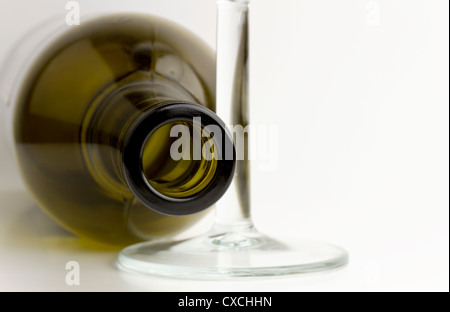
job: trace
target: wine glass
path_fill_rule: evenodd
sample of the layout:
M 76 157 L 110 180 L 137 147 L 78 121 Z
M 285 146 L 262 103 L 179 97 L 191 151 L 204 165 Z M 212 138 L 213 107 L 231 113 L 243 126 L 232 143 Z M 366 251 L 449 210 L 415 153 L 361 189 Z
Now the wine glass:
M 147 242 L 128 247 L 119 254 L 118 263 L 122 269 L 141 273 L 168 276 L 202 278 L 248 277 L 255 276 L 274 276 L 315 272 L 338 268 L 348 264 L 348 255 L 346 251 L 336 246 L 296 238 L 280 240 L 274 239 L 257 231 L 251 219 L 249 174 L 248 137 L 245 137 L 243 149 L 244 159 L 237 161 L 237 169 L 234 181 L 228 192 L 216 207 L 216 218 L 214 227 L 206 234 L 196 238 L 179 241 Z M 248 95 L 249 42 L 248 38 L 249 16 L 249 0 L 218 0 L 217 87 L 217 113 L 228 125 L 241 125 L 245 128 L 249 124 L 248 115 L 249 102 Z

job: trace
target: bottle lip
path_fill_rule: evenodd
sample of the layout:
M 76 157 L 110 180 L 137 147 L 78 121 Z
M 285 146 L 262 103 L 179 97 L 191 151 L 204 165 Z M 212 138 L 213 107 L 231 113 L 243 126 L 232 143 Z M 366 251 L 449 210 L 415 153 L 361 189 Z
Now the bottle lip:
M 225 194 L 233 179 L 236 168 L 236 153 L 233 139 L 224 122 L 213 112 L 207 108 L 197 104 L 177 102 L 161 105 L 150 110 L 143 115 L 130 131 L 124 146 L 122 159 L 125 178 L 130 189 L 137 198 L 147 207 L 161 214 L 172 216 L 185 216 L 194 214 L 210 208 Z M 159 128 L 171 122 L 178 121 L 192 121 L 194 117 L 200 117 L 202 128 L 206 126 L 218 126 L 222 131 L 222 136 L 220 144 L 212 138 L 219 155 L 226 155 L 227 149 L 232 148 L 232 157 L 223 157 L 217 161 L 217 167 L 213 177 L 206 187 L 190 197 L 182 198 L 169 197 L 158 192 L 148 181 L 145 175 L 142 159 L 144 147 L 149 137 Z

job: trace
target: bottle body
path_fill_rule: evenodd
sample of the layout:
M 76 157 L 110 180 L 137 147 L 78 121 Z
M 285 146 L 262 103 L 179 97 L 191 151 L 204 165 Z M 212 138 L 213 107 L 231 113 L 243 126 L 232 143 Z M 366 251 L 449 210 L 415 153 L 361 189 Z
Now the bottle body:
M 118 155 L 122 152 L 119 145 L 129 133 L 133 125 L 142 115 L 156 107 L 178 102 L 196 103 L 214 111 L 214 54 L 190 33 L 162 19 L 141 15 L 114 16 L 101 17 L 84 23 L 60 37 L 40 56 L 27 73 L 15 105 L 14 130 L 15 151 L 25 182 L 41 206 L 63 226 L 78 235 L 108 244 L 123 245 L 173 234 L 180 231 L 199 219 L 201 215 L 178 217 L 170 217 L 157 212 L 144 205 L 127 186 Z M 148 140 L 149 153 L 142 152 L 143 170 L 157 181 L 181 178 L 180 167 L 191 168 L 198 165 L 191 161 L 180 165 L 167 157 L 170 146 L 170 127 L 164 127 L 159 130 L 160 139 Z

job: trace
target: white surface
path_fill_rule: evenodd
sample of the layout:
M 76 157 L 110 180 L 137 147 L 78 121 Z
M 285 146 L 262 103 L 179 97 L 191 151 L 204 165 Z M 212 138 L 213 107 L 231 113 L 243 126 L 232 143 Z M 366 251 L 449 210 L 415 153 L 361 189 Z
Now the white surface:
M 209 282 L 178 280 L 134 276 L 117 270 L 114 266 L 116 252 L 102 252 L 83 249 L 78 240 L 60 229 L 42 213 L 23 189 L 13 162 L 3 143 L 0 152 L 0 290 L 49 290 L 72 291 L 86 290 L 161 291 L 368 291 L 372 290 L 395 291 L 449 291 L 449 152 L 448 43 L 449 3 L 445 0 L 341 0 L 278 0 L 273 7 L 268 0 L 254 0 L 251 17 L 252 63 L 251 75 L 252 123 L 279 125 L 281 134 L 278 170 L 271 172 L 260 171 L 257 162 L 253 167 L 253 203 L 256 224 L 265 232 L 318 239 L 342 245 L 349 250 L 352 263 L 345 270 L 323 275 L 249 281 Z M 175 20 L 194 31 L 214 47 L 215 7 L 214 0 L 197 0 L 93 1 L 79 0 L 82 10 L 93 11 L 116 8 L 151 12 Z M 27 1 L 0 0 L 3 15 L 0 21 L 0 60 L 18 36 L 47 15 L 64 12 L 63 0 Z M 81 287 L 70 287 L 65 284 L 65 263 L 73 259 L 81 264 Z M 373 2 L 380 7 L 379 26 L 373 16 Z

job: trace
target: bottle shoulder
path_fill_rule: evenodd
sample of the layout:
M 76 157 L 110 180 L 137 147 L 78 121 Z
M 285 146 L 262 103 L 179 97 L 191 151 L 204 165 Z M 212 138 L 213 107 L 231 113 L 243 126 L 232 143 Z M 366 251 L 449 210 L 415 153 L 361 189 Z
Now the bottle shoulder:
M 145 72 L 148 77 L 155 76 L 177 84 L 189 92 L 197 102 L 211 109 L 215 108 L 214 100 L 215 84 L 215 70 L 213 53 L 202 41 L 188 31 L 171 22 L 152 16 L 134 14 L 130 15 L 110 15 L 99 17 L 72 28 L 55 39 L 36 60 L 23 81 L 16 104 L 16 114 L 21 124 L 27 112 L 32 112 L 34 116 L 76 124 L 81 121 L 88 105 L 103 91 L 136 72 Z

